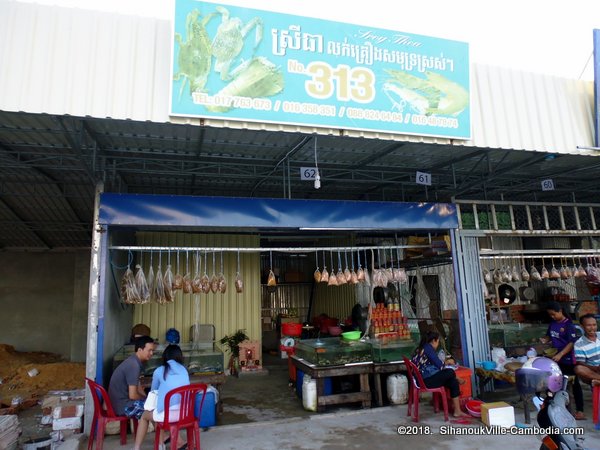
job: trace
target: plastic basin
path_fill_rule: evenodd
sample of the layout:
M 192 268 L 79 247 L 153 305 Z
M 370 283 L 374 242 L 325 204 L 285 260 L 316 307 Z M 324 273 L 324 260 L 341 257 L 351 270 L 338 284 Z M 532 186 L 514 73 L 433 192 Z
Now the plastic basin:
M 342 338 L 343 339 L 349 341 L 359 340 L 361 336 L 361 331 L 359 330 L 357 331 L 351 331 L 345 332 L 341 334 Z

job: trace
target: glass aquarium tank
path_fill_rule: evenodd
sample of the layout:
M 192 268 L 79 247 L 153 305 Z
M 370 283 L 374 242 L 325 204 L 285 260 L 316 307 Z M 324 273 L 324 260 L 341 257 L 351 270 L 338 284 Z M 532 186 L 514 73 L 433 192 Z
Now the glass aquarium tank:
M 295 355 L 305 360 L 309 363 L 318 366 L 327 366 L 342 365 L 354 363 L 368 362 L 372 362 L 372 353 L 370 344 L 359 341 L 346 341 L 337 337 L 301 340 L 296 343 Z
M 505 349 L 508 356 L 521 356 L 526 354 L 528 348 L 534 347 L 539 355 L 548 345 L 540 344 L 540 338 L 546 334 L 548 324 L 511 323 L 502 325 L 489 325 L 489 339 L 491 347 L 501 347 Z
M 410 358 L 417 345 L 413 340 L 392 340 L 387 342 L 377 339 L 375 339 L 370 342 L 372 349 L 372 353 L 373 361 L 378 363 L 397 362 L 402 362 L 404 357 Z
M 224 357 L 223 353 L 217 346 L 212 343 L 208 344 L 204 343 L 200 346 L 189 343 L 180 344 L 183 353 L 184 361 L 184 365 L 190 374 L 203 374 L 222 373 L 224 369 Z M 162 344 L 157 344 L 154 355 L 144 366 L 143 376 L 151 376 L 155 369 L 162 364 L 162 354 L 166 345 Z M 113 370 L 134 352 L 134 345 L 126 345 L 117 351 L 113 358 Z

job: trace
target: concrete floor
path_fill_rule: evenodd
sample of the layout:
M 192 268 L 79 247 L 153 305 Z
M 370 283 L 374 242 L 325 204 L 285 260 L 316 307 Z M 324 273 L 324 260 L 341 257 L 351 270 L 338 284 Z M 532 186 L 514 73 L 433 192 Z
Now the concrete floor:
M 217 418 L 217 426 L 201 431 L 201 443 L 203 449 L 332 449 L 353 448 L 384 449 L 404 447 L 416 450 L 435 448 L 440 449 L 480 449 L 539 448 L 540 438 L 536 436 L 486 435 L 471 435 L 449 436 L 440 434 L 440 427 L 444 425 L 462 429 L 466 427 L 480 428 L 484 425 L 475 418 L 470 425 L 443 422 L 443 413 L 434 413 L 428 401 L 421 399 L 421 420 L 418 425 L 430 428 L 414 429 L 414 423 L 406 417 L 407 407 L 402 405 L 365 409 L 352 405 L 335 408 L 331 407 L 319 414 L 305 411 L 293 388 L 288 385 L 288 371 L 286 361 L 266 357 L 266 367 L 270 374 L 245 376 L 239 378 L 229 377 L 223 389 L 224 412 Z M 577 422 L 578 426 L 585 427 L 585 448 L 600 449 L 600 431 L 596 431 L 591 419 L 591 392 L 585 390 L 587 420 Z M 501 400 L 515 402 L 516 423 L 524 423 L 523 410 L 515 393 L 510 389 L 488 394 L 487 401 Z M 132 449 L 133 439 L 129 435 L 127 445 L 122 447 L 117 436 L 107 436 L 104 448 L 108 450 Z M 146 436 L 143 450 L 150 450 L 153 446 L 154 434 Z M 399 426 L 410 426 L 414 434 L 398 433 Z M 422 434 L 424 430 L 431 431 L 429 435 Z M 531 421 L 535 423 L 535 412 Z

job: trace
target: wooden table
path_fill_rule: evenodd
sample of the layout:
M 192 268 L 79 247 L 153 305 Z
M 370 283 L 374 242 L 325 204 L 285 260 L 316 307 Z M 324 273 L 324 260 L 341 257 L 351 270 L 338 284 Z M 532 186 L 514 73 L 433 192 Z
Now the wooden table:
M 402 372 L 406 373 L 406 367 L 403 361 L 393 361 L 395 362 L 379 363 L 373 363 L 372 370 L 374 377 L 376 396 L 376 402 L 377 406 L 383 406 L 383 401 L 381 381 L 381 374 L 387 374 L 398 373 Z
M 515 373 L 510 371 L 502 372 L 494 370 L 485 370 L 482 368 L 476 368 L 475 373 L 479 377 L 480 381 L 480 385 L 485 384 L 493 380 L 497 380 L 507 382 L 513 385 L 517 384 L 516 383 Z M 519 394 L 521 400 L 523 404 L 525 423 L 528 424 L 531 422 L 530 415 L 529 403 L 533 396 L 531 395 L 523 395 Z
M 363 407 L 371 407 L 371 393 L 369 383 L 369 375 L 373 369 L 373 363 L 371 362 L 332 366 L 317 366 L 295 356 L 291 356 L 293 365 L 304 373 L 309 375 L 316 380 L 317 388 L 317 411 L 322 412 L 326 405 L 361 402 Z M 349 375 L 358 375 L 360 382 L 360 391 L 341 394 L 325 395 L 325 378 Z

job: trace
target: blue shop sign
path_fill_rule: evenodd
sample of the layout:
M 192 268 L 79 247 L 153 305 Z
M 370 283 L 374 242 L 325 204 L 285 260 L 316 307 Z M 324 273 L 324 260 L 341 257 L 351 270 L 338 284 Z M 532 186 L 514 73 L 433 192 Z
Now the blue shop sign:
M 176 0 L 172 54 L 171 115 L 306 126 L 467 139 L 471 138 L 469 58 L 467 43 L 383 29 L 193 0 Z

